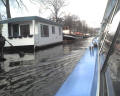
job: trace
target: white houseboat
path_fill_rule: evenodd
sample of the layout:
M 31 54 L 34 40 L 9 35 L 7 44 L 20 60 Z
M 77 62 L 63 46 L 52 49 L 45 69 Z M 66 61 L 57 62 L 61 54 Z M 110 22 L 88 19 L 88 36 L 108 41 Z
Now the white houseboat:
M 2 33 L 5 38 L 11 43 L 14 44 L 12 45 L 18 47 L 25 46 L 29 46 L 40 47 L 59 43 L 63 41 L 62 31 L 62 27 L 61 25 L 46 19 L 36 16 L 31 16 L 29 17 L 21 17 L 13 18 L 5 20 L 0 21 L 0 24 L 3 24 Z M 6 47 L 10 47 L 10 46 L 7 42 L 5 46 Z

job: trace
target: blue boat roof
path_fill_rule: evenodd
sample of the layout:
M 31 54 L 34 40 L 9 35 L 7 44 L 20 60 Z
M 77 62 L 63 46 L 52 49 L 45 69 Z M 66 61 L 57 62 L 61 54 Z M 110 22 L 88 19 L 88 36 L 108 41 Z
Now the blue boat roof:
M 34 20 L 45 23 L 55 25 L 62 26 L 62 25 L 47 19 L 41 18 L 43 17 L 33 16 L 30 16 L 26 17 L 20 17 L 10 18 L 6 20 L 2 20 L 1 19 L 0 24 L 9 23 L 14 23 L 19 22 L 30 21 Z
M 88 48 L 84 55 L 78 63 L 74 70 L 73 71 L 63 84 L 56 94 L 55 96 L 96 96 L 97 90 L 98 73 L 97 58 L 98 49 L 96 48 L 95 47 L 92 51 L 89 49 Z

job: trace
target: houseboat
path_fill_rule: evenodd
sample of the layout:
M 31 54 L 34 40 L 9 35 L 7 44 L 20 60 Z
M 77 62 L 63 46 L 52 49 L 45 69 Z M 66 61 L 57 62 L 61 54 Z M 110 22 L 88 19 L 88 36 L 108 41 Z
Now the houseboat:
M 58 24 L 57 23 L 40 17 L 36 16 L 31 16 L 27 17 L 20 17 L 12 18 L 5 20 L 0 21 L 0 24 L 3 24 L 2 33 L 4 37 L 5 37 L 7 41 L 11 43 L 13 46 L 18 47 L 25 47 L 32 46 L 34 48 L 41 47 L 53 44 L 55 44 L 59 43 L 63 41 L 62 30 L 62 25 Z M 5 46 L 6 48 L 10 48 L 12 46 L 8 43 L 6 43 Z

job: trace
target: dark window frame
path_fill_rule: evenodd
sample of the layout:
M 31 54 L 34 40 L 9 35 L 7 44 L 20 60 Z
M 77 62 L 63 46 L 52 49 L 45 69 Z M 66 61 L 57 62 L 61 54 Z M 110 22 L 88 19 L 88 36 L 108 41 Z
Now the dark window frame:
M 52 26 L 52 34 L 55 34 L 55 26 Z
M 10 23 L 8 23 L 8 38 L 11 38 L 9 39 L 13 38 L 11 28 L 12 24 Z
M 47 25 L 41 24 L 41 37 L 49 37 L 49 25 Z
M 12 24 L 12 30 L 11 34 L 12 32 L 12 37 L 14 38 L 18 38 L 19 36 L 19 24 Z
M 25 38 L 30 36 L 30 25 L 28 24 L 21 24 L 20 27 L 20 35 L 21 37 L 25 37 Z

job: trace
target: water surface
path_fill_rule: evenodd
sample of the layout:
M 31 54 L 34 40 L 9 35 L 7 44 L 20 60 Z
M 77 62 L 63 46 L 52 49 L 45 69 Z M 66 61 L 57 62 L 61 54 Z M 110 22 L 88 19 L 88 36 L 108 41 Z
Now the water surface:
M 57 91 L 60 87 L 63 82 L 65 81 L 68 76 L 72 71 L 81 57 L 84 53 L 86 49 L 89 45 L 92 39 L 90 37 L 89 39 L 79 40 L 73 42 L 68 44 L 68 43 L 63 44 L 42 50 L 38 50 L 37 52 L 33 53 L 25 53 L 25 57 L 21 58 L 20 58 L 18 54 L 7 54 L 4 56 L 8 59 L 3 63 L 1 61 L 0 66 L 0 96 L 54 96 Z

